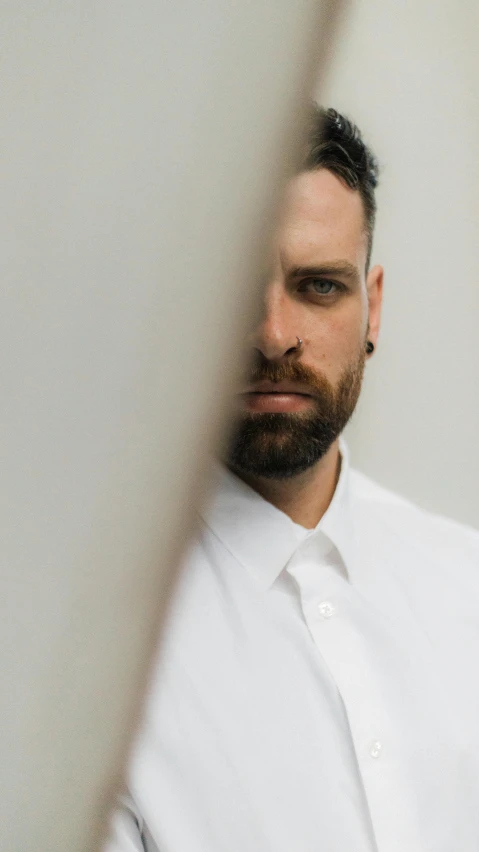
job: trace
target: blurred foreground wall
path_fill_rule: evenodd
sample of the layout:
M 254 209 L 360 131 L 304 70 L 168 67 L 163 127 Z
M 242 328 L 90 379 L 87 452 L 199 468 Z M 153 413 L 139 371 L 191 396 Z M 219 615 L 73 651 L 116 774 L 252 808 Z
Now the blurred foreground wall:
M 237 352 L 259 289 L 267 232 L 273 220 L 275 198 L 295 159 L 303 107 L 313 87 L 318 56 L 323 55 L 335 2 L 268 0 L 260 4 L 214 0 L 159 3 L 154 0 L 87 0 L 77 3 L 20 1 L 2 4 L 0 67 L 2 222 L 0 344 L 2 418 L 0 433 L 1 594 L 0 599 L 0 849 L 5 852 L 94 852 L 116 787 L 176 559 L 185 542 L 207 455 L 223 424 L 227 397 L 238 369 Z
M 394 0 L 359 0 L 352 4 L 320 100 L 349 114 L 359 125 L 379 156 L 383 169 L 378 197 L 379 213 L 373 261 L 382 263 L 386 269 L 383 325 L 378 351 L 368 366 L 365 392 L 348 434 L 354 463 L 377 480 L 427 507 L 479 527 L 479 296 L 478 273 L 479 193 L 479 63 L 477 45 L 479 14 L 478 4 L 428 0 L 398 3 Z

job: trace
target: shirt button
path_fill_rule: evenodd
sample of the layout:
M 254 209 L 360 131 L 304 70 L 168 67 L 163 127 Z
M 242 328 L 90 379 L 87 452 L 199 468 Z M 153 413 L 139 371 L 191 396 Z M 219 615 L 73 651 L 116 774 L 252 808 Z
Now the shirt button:
M 335 612 L 335 609 L 331 602 L 327 601 L 323 601 L 318 605 L 318 609 L 320 614 L 323 618 L 327 619 L 333 616 Z
M 379 758 L 382 751 L 382 744 L 378 739 L 371 744 L 370 751 L 370 756 L 375 759 Z

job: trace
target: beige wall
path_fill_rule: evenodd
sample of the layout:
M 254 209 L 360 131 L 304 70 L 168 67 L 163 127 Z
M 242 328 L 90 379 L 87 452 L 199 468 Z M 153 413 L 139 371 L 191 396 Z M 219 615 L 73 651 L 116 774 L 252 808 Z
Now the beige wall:
M 211 0 L 159 3 L 155 0 L 77 2 L 3 3 L 0 90 L 2 125 L 2 254 L 0 478 L 1 535 L 0 658 L 2 697 L 0 708 L 0 849 L 10 852 L 93 852 L 113 793 L 178 549 L 183 546 L 201 469 L 223 415 L 227 390 L 238 367 L 237 352 L 258 282 L 264 223 L 271 222 L 273 201 L 294 159 L 294 132 L 309 94 L 323 38 L 329 38 L 330 2 L 270 0 L 257 4 Z
M 370 364 L 363 399 L 348 434 L 355 465 L 381 482 L 426 506 L 479 527 L 479 385 L 479 290 L 477 253 L 479 214 L 478 130 L 479 126 L 477 39 L 479 16 L 476 8 L 450 0 L 411 2 L 392 0 L 358 0 L 350 8 L 321 100 L 349 114 L 359 124 L 381 160 L 383 170 L 379 195 L 379 215 L 373 261 L 384 264 L 386 272 L 383 326 L 378 353 Z

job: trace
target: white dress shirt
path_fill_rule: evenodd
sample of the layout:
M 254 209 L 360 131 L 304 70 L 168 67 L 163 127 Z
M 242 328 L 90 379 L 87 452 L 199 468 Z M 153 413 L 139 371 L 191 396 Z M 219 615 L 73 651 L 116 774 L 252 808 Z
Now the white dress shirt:
M 342 470 L 333 500 L 315 530 L 304 530 L 225 469 L 220 469 L 214 498 L 185 563 L 152 681 L 143 724 L 132 757 L 129 781 L 131 796 L 115 814 L 107 852 L 446 852 L 479 852 L 479 533 L 428 513 L 390 493 L 348 467 L 346 448 L 342 445 Z

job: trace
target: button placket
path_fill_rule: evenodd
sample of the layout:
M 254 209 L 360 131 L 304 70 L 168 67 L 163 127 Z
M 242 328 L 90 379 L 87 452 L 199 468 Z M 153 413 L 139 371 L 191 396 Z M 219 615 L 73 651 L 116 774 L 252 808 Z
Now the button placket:
M 351 738 L 351 745 L 355 752 L 374 831 L 381 840 L 380 846 L 386 848 L 392 835 L 398 839 L 395 849 L 420 849 L 419 845 L 414 845 L 415 836 L 414 827 L 405 817 L 410 791 L 403 786 L 404 760 L 399 737 L 404 728 L 393 697 L 396 689 L 386 690 L 391 674 L 377 664 L 381 657 L 390 656 L 392 668 L 397 660 L 404 682 L 408 683 L 409 663 L 404 661 L 401 651 L 401 640 L 395 624 L 327 565 L 309 564 L 305 561 L 294 573 L 300 588 L 304 616 L 314 643 L 343 701 Z M 405 806 L 397 807 L 397 801 L 405 801 Z M 378 654 L 378 642 L 382 650 Z

